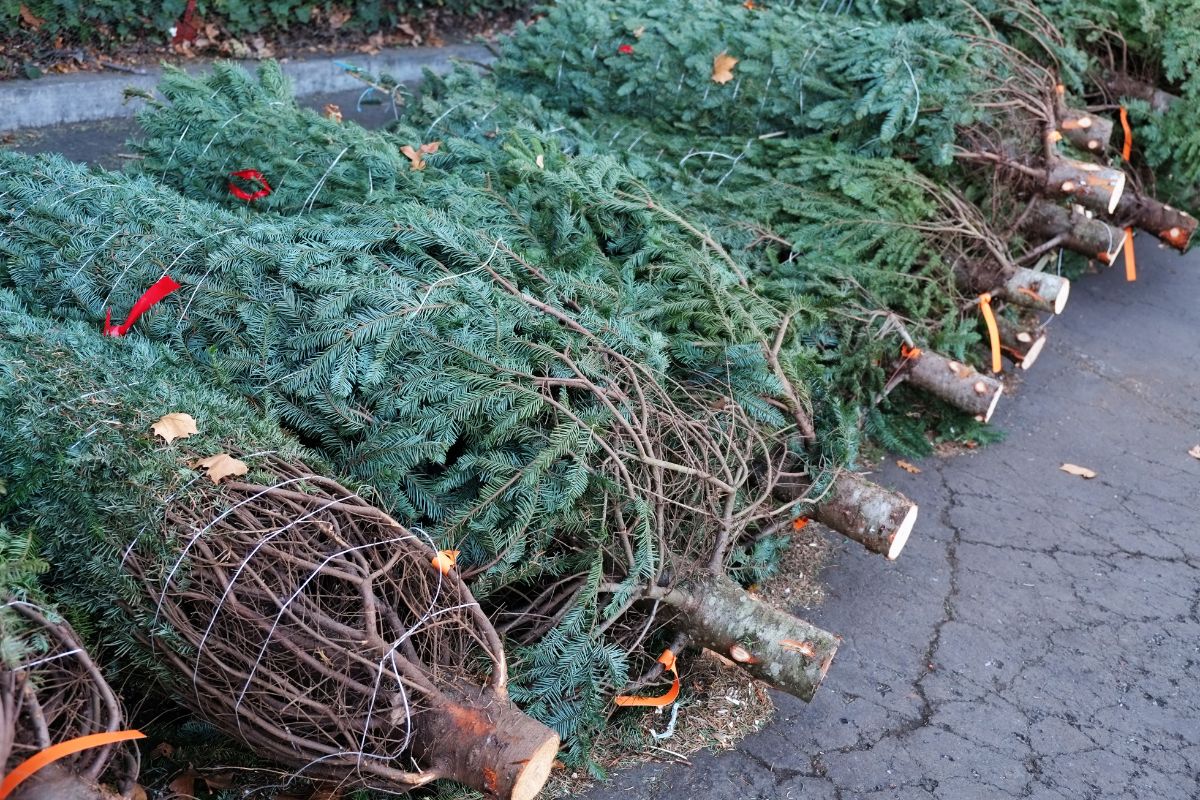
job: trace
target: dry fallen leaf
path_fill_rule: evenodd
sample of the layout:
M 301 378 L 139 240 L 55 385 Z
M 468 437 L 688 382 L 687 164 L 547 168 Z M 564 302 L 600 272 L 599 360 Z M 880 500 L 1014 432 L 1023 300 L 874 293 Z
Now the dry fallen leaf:
M 896 463 L 898 467 L 912 474 L 921 474 L 922 470 L 914 465 L 904 460 L 897 460 Z
M 248 466 L 243 462 L 224 453 L 193 461 L 190 465 L 194 468 L 203 467 L 214 484 L 218 483 L 225 477 L 245 475 L 248 471 Z
M 410 145 L 405 145 L 400 148 L 401 152 L 411 161 L 411 171 L 417 171 L 422 170 L 426 167 L 425 155 L 436 153 L 440 146 L 440 140 L 425 144 L 421 144 L 418 148 L 414 148 Z
M 544 158 L 543 154 L 538 154 L 535 159 L 535 163 L 539 169 L 544 169 Z
M 22 20 L 31 28 L 37 32 L 44 23 L 44 19 L 38 17 L 32 13 L 26 5 L 22 4 L 19 7 L 19 14 Z
M 722 52 L 715 57 L 713 63 L 712 80 L 720 84 L 724 84 L 733 79 L 733 67 L 738 63 L 738 59 L 729 56 L 727 52 Z
M 1073 464 L 1065 463 L 1060 466 L 1060 470 L 1086 479 L 1090 479 L 1096 477 L 1097 473 L 1091 469 Z
M 163 757 L 168 759 L 173 757 L 175 749 L 173 745 L 166 741 L 162 741 L 153 748 L 151 752 L 151 758 Z
M 338 123 L 343 122 L 343 115 L 339 106 L 330 102 L 324 106 L 323 114 L 326 118 Z
M 181 773 L 168 784 L 168 790 L 173 796 L 183 798 L 194 798 L 196 789 L 195 786 L 196 779 L 200 775 L 193 769 L 189 768 Z
M 1188 450 L 1188 454 L 1197 459 L 1200 459 L 1200 444 L 1197 445 Z
M 154 434 L 162 437 L 167 443 L 171 443 L 175 438 L 183 439 L 199 432 L 194 418 L 189 414 L 181 412 L 167 413 L 151 426 Z
M 221 772 L 217 773 L 205 773 L 200 777 L 207 785 L 210 791 L 219 791 L 231 788 L 235 785 L 236 779 L 234 773 L 230 772 Z
M 635 39 L 640 39 L 643 35 L 645 31 L 645 26 L 639 26 L 632 32 Z
M 455 567 L 457 557 L 461 554 L 459 550 L 441 550 L 431 559 L 431 563 L 444 575 L 449 575 L 450 571 Z
M 349 21 L 352 15 L 350 10 L 336 6 L 334 6 L 328 13 L 329 28 L 335 31 L 341 28 L 345 23 Z
M 356 48 L 357 52 L 373 55 L 378 54 L 382 49 L 384 45 L 384 38 L 382 32 L 378 32 L 368 37 L 366 42 L 360 45 Z

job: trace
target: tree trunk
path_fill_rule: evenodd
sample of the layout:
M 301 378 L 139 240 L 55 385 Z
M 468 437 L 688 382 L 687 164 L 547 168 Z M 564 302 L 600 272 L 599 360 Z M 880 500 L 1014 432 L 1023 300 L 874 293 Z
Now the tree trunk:
M 990 291 L 996 297 L 1012 304 L 1059 314 L 1065 307 L 1070 292 L 1070 281 L 1062 277 L 1021 267 L 1005 266 L 983 262 L 974 262 L 956 267 L 956 282 L 961 290 L 972 295 Z
M 1046 177 L 1046 191 L 1053 196 L 1068 198 L 1094 211 L 1111 214 L 1116 208 L 1124 192 L 1126 177 L 1122 171 L 1064 157 L 1057 157 L 1050 162 Z
M 1092 153 L 1101 153 L 1109 147 L 1114 127 L 1113 122 L 1109 119 L 1092 114 L 1084 110 L 1066 108 L 1061 111 L 1058 121 L 1058 129 L 1065 139 L 1078 149 Z
M 811 516 L 819 522 L 861 544 L 869 551 L 881 554 L 890 560 L 897 558 L 908 540 L 918 515 L 918 505 L 903 495 L 880 486 L 855 473 L 841 471 L 826 496 L 814 507 Z
M 863 545 L 867 550 L 884 555 L 891 561 L 900 554 L 910 535 L 918 514 L 918 505 L 901 494 L 884 488 L 855 473 L 841 470 L 825 496 L 817 501 L 810 513 L 811 517 L 835 532 Z M 787 501 L 802 499 L 812 486 L 805 481 L 781 479 L 776 487 L 776 496 Z
M 825 676 L 840 643 L 840 638 L 753 597 L 726 576 L 707 573 L 679 588 L 664 592 L 661 599 L 682 613 L 678 625 L 694 642 L 734 660 L 751 675 L 806 702 L 811 700 Z
M 80 776 L 61 764 L 53 763 L 41 769 L 22 782 L 9 797 L 9 800 L 114 800 L 116 796 L 102 789 L 96 784 Z
M 1044 201 L 1037 201 L 1023 226 L 1026 231 L 1048 239 L 1062 237 L 1062 244 L 1066 248 L 1107 264 L 1112 264 L 1121 252 L 1126 236 L 1125 231 L 1102 220 L 1090 217 L 1078 208 L 1067 208 L 1060 205 Z M 1122 198 L 1123 204 L 1131 193 L 1127 191 Z
M 1058 314 L 1064 310 L 1070 291 L 1070 280 L 1063 277 L 1022 267 L 1015 267 L 1007 276 L 1004 283 L 996 289 L 996 296 L 1012 304 Z
M 1037 359 L 1046 342 L 1046 335 L 1035 328 L 1027 328 L 1002 316 L 997 316 L 997 323 L 1003 352 L 1011 358 L 1017 366 L 1024 370 L 1030 368 Z
M 1111 94 L 1117 97 L 1130 97 L 1147 101 L 1153 110 L 1159 112 L 1166 112 L 1179 98 L 1175 95 L 1162 91 L 1151 85 L 1137 80 L 1123 74 L 1110 72 L 1105 74 L 1104 78 L 1105 86 Z
M 505 800 L 532 800 L 543 787 L 549 775 L 558 751 L 559 737 L 554 731 L 520 711 L 508 698 L 489 688 L 463 687 L 459 698 L 423 711 L 414 716 L 413 749 L 421 763 L 431 764 L 439 776 L 454 780 L 482 793 L 487 797 Z
M 1197 227 L 1197 219 L 1186 212 L 1176 209 L 1157 200 L 1134 191 L 1125 193 L 1116 209 L 1114 216 L 1118 223 L 1140 228 L 1154 235 L 1165 243 L 1182 252 L 1186 252 Z
M 973 415 L 981 422 L 989 421 L 1003 392 L 1003 382 L 978 372 L 969 366 L 928 351 L 923 351 L 911 361 L 906 380 L 913 385 L 924 390 Z

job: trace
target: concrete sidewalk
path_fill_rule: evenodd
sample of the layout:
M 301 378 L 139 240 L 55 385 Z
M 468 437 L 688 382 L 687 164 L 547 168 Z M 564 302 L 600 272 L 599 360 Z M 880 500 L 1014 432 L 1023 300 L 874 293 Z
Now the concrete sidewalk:
M 123 94 L 127 88 L 153 90 L 162 70 L 148 67 L 142 75 L 117 72 L 50 75 L 34 80 L 0 80 L 0 131 L 6 131 L 102 120 L 130 116 L 140 107 L 140 102 L 124 103 Z M 337 56 L 284 60 L 282 66 L 300 96 L 362 91 L 363 85 L 345 73 L 337 62 L 349 63 L 375 74 L 385 72 L 402 82 L 419 81 L 424 68 L 443 73 L 449 69 L 454 59 L 488 62 L 493 58 L 485 46 L 474 44 L 386 49 L 374 55 L 353 53 Z M 211 68 L 211 61 L 197 61 L 186 65 L 187 71 L 204 71 Z M 256 62 L 240 62 L 253 71 Z

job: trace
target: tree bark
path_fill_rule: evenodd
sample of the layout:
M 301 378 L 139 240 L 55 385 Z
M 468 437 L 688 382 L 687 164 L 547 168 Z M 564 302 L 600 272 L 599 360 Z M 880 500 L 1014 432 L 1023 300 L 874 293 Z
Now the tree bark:
M 1123 229 L 1089 216 L 1076 208 L 1067 208 L 1060 205 L 1044 201 L 1037 201 L 1027 217 L 1023 227 L 1026 231 L 1048 239 L 1062 237 L 1062 244 L 1066 248 L 1107 264 L 1113 263 L 1122 250 L 1126 234 Z M 1131 193 L 1126 191 L 1122 199 L 1123 204 Z
M 1064 277 L 1016 266 L 1007 276 L 1003 284 L 996 289 L 996 296 L 1012 304 L 1058 314 L 1064 310 L 1070 291 L 1070 280 Z
M 884 555 L 890 560 L 897 558 L 907 541 L 917 518 L 918 505 L 903 495 L 880 486 L 855 473 L 841 470 L 824 497 L 817 502 L 810 513 L 811 517 L 832 530 L 864 546 L 867 550 Z M 789 501 L 802 499 L 812 485 L 804 481 L 783 479 L 776 486 L 776 497 Z
M 1125 189 L 1126 177 L 1122 171 L 1115 169 L 1064 157 L 1056 157 L 1048 165 L 1045 186 L 1047 192 L 1053 196 L 1068 198 L 1094 211 L 1110 214 L 1116 209 Z
M 1124 194 L 1113 215 L 1118 224 L 1141 228 L 1181 252 L 1186 252 L 1197 227 L 1197 219 L 1186 212 L 1174 208 L 1157 200 L 1134 191 L 1129 191 Z
M 80 776 L 61 764 L 53 763 L 44 767 L 21 783 L 9 797 L 9 800 L 114 800 L 114 795 L 101 789 L 98 785 Z
M 1037 359 L 1046 342 L 1046 335 L 1035 328 L 1027 328 L 1004 317 L 997 315 L 997 323 L 1003 352 L 1010 357 L 1020 369 L 1029 369 Z
M 1058 129 L 1065 139 L 1078 149 L 1092 153 L 1102 153 L 1109 147 L 1114 127 L 1113 123 L 1110 119 L 1092 114 L 1084 110 L 1063 108 L 1058 119 Z
M 1165 112 L 1179 99 L 1177 96 L 1158 89 L 1152 85 L 1142 82 L 1120 73 L 1105 73 L 1104 82 L 1106 87 L 1111 94 L 1117 97 L 1130 97 L 1147 101 L 1153 110 L 1159 112 Z
M 928 351 L 923 351 L 911 361 L 906 380 L 913 385 L 924 390 L 973 415 L 981 422 L 989 421 L 1003 392 L 1003 382 L 977 372 L 970 366 Z
M 681 612 L 680 627 L 696 643 L 735 660 L 751 675 L 806 702 L 810 701 L 824 678 L 841 641 L 837 636 L 755 598 L 723 574 L 706 573 L 682 586 L 664 593 L 661 600 Z
M 990 292 L 996 297 L 1012 304 L 1058 314 L 1065 308 L 1070 289 L 1070 281 L 1063 277 L 1019 267 L 982 262 L 974 262 L 956 267 L 956 281 L 960 289 L 970 294 Z
M 459 698 L 452 698 L 448 702 L 420 712 L 414 717 L 414 753 L 422 763 L 432 764 L 439 776 L 454 780 L 482 793 L 487 797 L 505 800 L 532 800 L 543 787 L 549 775 L 558 751 L 559 737 L 554 731 L 520 711 L 508 698 L 489 688 L 461 687 Z
M 814 508 L 810 516 L 824 525 L 861 544 L 869 551 L 881 554 L 890 560 L 896 559 L 904 547 L 915 524 L 918 513 L 918 505 L 900 493 L 889 490 L 855 473 L 842 470 L 837 477 L 827 495 Z

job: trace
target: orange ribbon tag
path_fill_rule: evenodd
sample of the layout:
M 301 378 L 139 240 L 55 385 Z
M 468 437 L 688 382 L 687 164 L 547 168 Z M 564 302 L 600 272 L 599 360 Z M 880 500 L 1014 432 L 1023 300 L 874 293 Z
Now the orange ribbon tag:
M 51 746 L 33 755 L 13 769 L 0 784 L 0 800 L 6 798 L 25 780 L 42 768 L 60 759 L 88 749 L 130 740 L 146 738 L 144 734 L 136 730 L 106 732 L 77 737 Z
M 906 361 L 910 359 L 918 358 L 922 352 L 919 347 L 910 347 L 906 344 L 902 344 L 901 351 L 902 358 Z
M 1134 234 L 1133 227 L 1125 228 L 1126 237 L 1124 243 L 1124 256 L 1126 276 L 1127 282 L 1135 282 L 1137 278 L 1136 263 L 1133 238 Z
M 988 332 L 991 349 L 991 369 L 994 374 L 1002 372 L 1001 348 L 998 329 L 995 317 L 990 304 L 992 299 L 990 293 L 985 293 L 979 296 L 979 304 Z
M 450 571 L 455 567 L 457 558 L 461 551 L 457 550 L 440 550 L 431 560 L 432 565 L 440 571 L 444 575 L 449 575 Z
M 804 529 L 810 521 L 810 519 L 806 517 L 799 517 L 793 521 L 792 526 L 794 531 L 798 532 Z
M 1119 111 L 1121 123 L 1124 135 L 1122 154 L 1123 160 L 1127 162 L 1130 160 L 1132 148 L 1132 132 L 1127 110 L 1123 105 Z
M 662 707 L 672 704 L 677 698 L 680 691 L 680 681 L 676 667 L 676 656 L 670 649 L 666 649 L 657 661 L 664 666 L 664 670 L 673 674 L 673 682 L 671 688 L 664 694 L 658 697 L 643 697 L 627 695 L 619 695 L 614 700 L 616 705 L 624 707 Z

